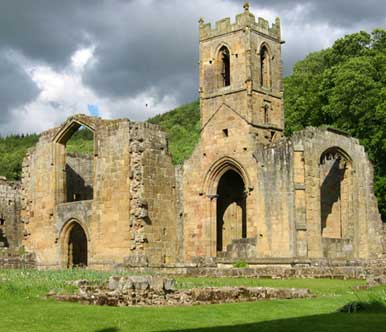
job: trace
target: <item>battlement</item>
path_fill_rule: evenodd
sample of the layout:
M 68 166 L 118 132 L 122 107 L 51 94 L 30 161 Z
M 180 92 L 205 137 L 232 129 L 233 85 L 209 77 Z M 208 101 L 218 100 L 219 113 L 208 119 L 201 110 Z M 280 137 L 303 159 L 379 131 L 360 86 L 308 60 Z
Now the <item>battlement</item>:
M 244 13 L 238 14 L 236 17 L 235 23 L 231 23 L 230 17 L 216 21 L 214 29 L 210 23 L 205 23 L 202 17 L 199 21 L 200 27 L 200 41 L 206 40 L 212 38 L 247 28 L 258 32 L 271 37 L 280 41 L 281 37 L 280 18 L 277 17 L 274 23 L 270 26 L 268 21 L 261 17 L 260 16 L 256 22 L 255 16 L 249 11 L 249 4 L 245 2 L 244 7 Z

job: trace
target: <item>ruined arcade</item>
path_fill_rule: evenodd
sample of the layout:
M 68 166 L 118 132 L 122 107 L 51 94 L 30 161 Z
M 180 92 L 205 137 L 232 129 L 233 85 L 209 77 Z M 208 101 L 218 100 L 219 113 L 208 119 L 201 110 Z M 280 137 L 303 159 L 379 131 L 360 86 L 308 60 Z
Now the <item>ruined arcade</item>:
M 182 266 L 204 261 L 215 265 L 228 264 L 241 259 L 251 264 L 290 264 L 333 260 L 348 261 L 362 261 L 381 258 L 384 251 L 383 227 L 373 190 L 373 170 L 363 146 L 354 138 L 330 128 L 308 128 L 289 137 L 284 136 L 284 118 L 281 49 L 282 42 L 280 20 L 271 25 L 263 18 L 256 19 L 246 3 L 244 10 L 233 22 L 228 18 L 219 21 L 213 26 L 200 18 L 199 60 L 201 136 L 192 156 L 181 165 L 175 166 L 168 152 L 167 138 L 158 126 L 124 119 L 108 120 L 80 115 L 69 118 L 64 124 L 41 134 L 39 142 L 25 157 L 21 184 L 0 180 L 0 246 L 31 253 L 38 268 L 62 268 L 82 266 L 98 269 L 111 269 L 117 266 L 141 267 Z M 94 142 L 93 153 L 89 155 L 72 154 L 66 150 L 66 143 L 81 126 L 93 132 Z

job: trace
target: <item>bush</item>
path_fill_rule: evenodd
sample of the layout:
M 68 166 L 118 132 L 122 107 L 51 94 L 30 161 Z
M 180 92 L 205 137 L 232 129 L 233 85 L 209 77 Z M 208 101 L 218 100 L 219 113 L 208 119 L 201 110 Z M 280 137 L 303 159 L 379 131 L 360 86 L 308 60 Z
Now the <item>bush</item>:
M 237 260 L 239 261 L 234 262 L 233 267 L 238 268 L 247 268 L 248 266 L 247 262 L 246 262 L 242 260 Z

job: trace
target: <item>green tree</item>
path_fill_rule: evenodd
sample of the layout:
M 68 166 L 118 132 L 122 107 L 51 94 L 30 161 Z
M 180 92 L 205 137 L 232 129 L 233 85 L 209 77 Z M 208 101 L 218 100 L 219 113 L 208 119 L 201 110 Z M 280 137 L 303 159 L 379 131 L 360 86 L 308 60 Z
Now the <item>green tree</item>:
M 365 147 L 374 166 L 375 172 L 375 190 L 382 216 L 386 221 L 386 167 L 383 161 L 386 157 L 386 30 L 376 29 L 370 35 L 366 32 L 361 32 L 348 35 L 336 41 L 331 48 L 311 54 L 295 65 L 293 74 L 285 79 L 285 92 L 286 132 L 290 133 L 310 125 L 314 126 L 329 125 L 345 131 L 358 138 Z

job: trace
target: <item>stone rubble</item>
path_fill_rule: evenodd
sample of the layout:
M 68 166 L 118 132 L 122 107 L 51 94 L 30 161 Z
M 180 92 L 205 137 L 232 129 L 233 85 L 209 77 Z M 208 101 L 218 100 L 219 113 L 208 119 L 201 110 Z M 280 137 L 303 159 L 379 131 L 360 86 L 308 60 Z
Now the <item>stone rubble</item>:
M 116 306 L 150 306 L 181 305 L 218 304 L 223 303 L 252 302 L 260 300 L 306 298 L 313 297 L 308 289 L 256 287 L 226 287 L 214 288 L 210 287 L 181 290 L 177 290 L 175 280 L 160 277 L 138 276 L 122 277 L 114 276 L 109 278 L 107 285 L 101 286 L 96 286 L 81 280 L 75 283 L 79 288 L 79 293 L 73 295 L 49 293 L 47 297 L 56 299 L 60 301 L 78 302 L 84 304 Z

